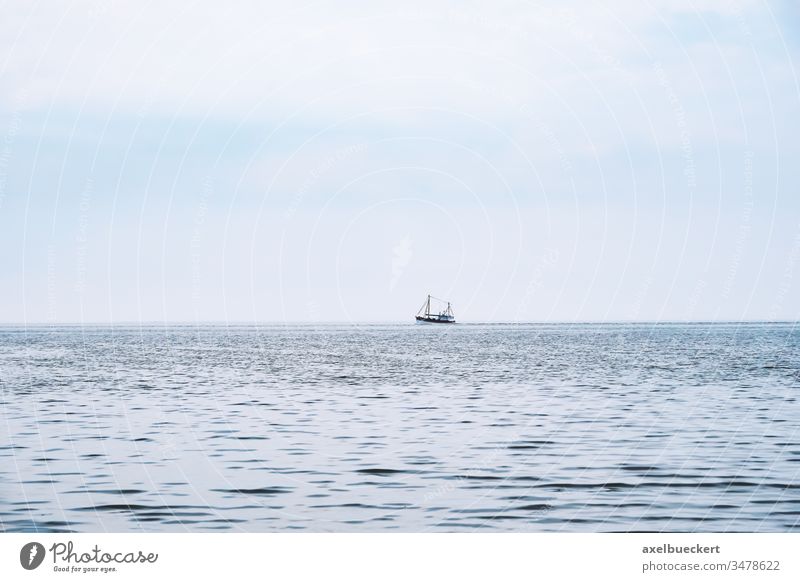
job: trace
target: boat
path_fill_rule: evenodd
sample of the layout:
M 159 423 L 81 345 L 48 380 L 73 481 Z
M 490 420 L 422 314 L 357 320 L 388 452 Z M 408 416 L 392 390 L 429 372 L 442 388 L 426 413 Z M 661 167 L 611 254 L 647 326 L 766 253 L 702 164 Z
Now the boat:
M 433 297 L 429 294 L 425 302 L 416 315 L 415 318 L 418 323 L 427 323 L 450 324 L 456 323 L 454 315 L 450 302 L 449 302 Z M 443 304 L 446 303 L 446 308 L 436 313 L 431 312 L 431 300 L 433 299 Z

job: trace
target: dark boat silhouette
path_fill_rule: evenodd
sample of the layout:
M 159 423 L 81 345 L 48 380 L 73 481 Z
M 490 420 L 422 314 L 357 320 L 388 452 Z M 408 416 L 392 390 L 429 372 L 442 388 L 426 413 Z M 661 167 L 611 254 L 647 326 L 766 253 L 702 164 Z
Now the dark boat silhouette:
M 427 323 L 452 324 L 456 323 L 454 315 L 450 302 L 449 302 L 433 297 L 429 294 L 427 297 L 426 301 L 420 309 L 414 319 L 419 323 Z M 446 308 L 436 313 L 431 313 L 431 299 L 434 299 L 443 303 L 446 303 Z

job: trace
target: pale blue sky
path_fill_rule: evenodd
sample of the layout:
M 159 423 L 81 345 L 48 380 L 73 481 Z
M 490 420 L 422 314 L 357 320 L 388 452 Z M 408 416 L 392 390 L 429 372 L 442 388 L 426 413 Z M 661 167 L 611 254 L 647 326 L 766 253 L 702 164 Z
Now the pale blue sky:
M 487 3 L 297 3 L 123 2 L 5 3 L 0 28 L 0 322 L 409 320 L 428 292 L 451 299 L 463 321 L 793 319 L 800 317 L 800 98 L 798 71 L 800 12 L 793 3 L 761 0 L 627 1 L 613 3 L 509 2 Z

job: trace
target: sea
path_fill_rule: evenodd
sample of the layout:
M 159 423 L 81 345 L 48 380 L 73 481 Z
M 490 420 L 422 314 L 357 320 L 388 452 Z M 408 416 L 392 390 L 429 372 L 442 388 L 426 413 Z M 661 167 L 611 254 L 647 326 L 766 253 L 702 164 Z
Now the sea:
M 19 532 L 796 532 L 800 517 L 800 329 L 792 323 L 486 324 L 420 325 L 404 324 L 325 324 L 38 326 L 0 328 L 0 530 Z

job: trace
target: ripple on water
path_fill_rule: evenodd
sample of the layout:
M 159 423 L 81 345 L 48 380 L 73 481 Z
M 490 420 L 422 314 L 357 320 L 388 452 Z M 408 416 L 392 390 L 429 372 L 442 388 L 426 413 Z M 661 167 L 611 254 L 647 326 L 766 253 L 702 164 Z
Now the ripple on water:
M 272 486 L 270 487 L 249 488 L 235 489 L 212 489 L 211 491 L 229 494 L 253 495 L 256 496 L 272 496 L 289 493 L 292 491 L 292 487 Z

